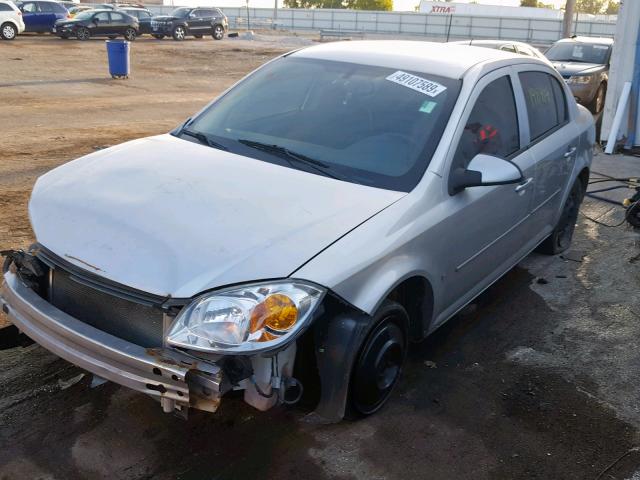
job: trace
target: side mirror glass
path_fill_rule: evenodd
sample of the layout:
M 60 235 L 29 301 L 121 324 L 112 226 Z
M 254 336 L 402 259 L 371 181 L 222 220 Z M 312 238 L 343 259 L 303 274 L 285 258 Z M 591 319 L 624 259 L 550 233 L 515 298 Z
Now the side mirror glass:
M 449 193 L 453 195 L 469 187 L 501 185 L 519 183 L 523 178 L 522 173 L 518 166 L 507 160 L 494 156 L 483 154 L 477 154 L 471 161 L 466 169 L 458 168 L 452 171 L 449 183 Z

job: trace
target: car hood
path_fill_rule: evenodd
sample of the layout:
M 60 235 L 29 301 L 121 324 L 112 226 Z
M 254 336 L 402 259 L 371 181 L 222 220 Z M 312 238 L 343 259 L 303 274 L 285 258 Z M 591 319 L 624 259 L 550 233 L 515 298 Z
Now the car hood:
M 552 63 L 554 67 L 558 70 L 561 75 L 567 77 L 574 75 L 580 74 L 584 75 L 585 74 L 595 73 L 605 69 L 605 65 L 579 62 L 561 62 L 553 61 Z
M 211 288 L 243 282 L 286 277 L 322 250 L 405 194 L 346 182 L 218 150 L 168 135 L 163 135 L 133 141 L 94 153 L 57 168 L 37 180 L 29 205 L 31 221 L 37 240 L 45 247 L 74 265 L 118 283 L 157 295 L 186 298 Z

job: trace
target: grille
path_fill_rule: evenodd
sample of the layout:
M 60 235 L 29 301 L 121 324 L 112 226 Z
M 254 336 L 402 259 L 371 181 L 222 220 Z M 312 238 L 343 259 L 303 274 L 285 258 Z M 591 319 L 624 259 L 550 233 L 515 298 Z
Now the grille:
M 67 272 L 59 268 L 55 268 L 52 273 L 52 285 L 50 291 L 50 301 L 54 306 L 75 318 L 96 328 L 115 336 L 146 348 L 162 346 L 163 333 L 163 313 L 154 307 L 137 303 L 114 296 L 83 284 L 76 280 Z

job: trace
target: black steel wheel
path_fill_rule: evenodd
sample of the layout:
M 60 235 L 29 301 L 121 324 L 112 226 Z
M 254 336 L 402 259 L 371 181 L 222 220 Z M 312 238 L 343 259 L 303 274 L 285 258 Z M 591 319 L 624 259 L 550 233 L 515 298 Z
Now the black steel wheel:
M 576 179 L 566 200 L 558 222 L 556 226 L 549 237 L 542 242 L 537 249 L 538 252 L 550 255 L 558 254 L 566 250 L 570 247 L 579 211 L 584 195 L 584 189 L 580 179 Z
M 215 40 L 221 40 L 224 36 L 224 30 L 223 26 L 218 24 L 214 26 L 212 36 Z
M 398 303 L 386 300 L 374 317 L 375 324 L 362 345 L 360 352 L 352 368 L 347 416 L 364 416 L 372 414 L 379 410 L 389 398 L 401 374 L 407 351 L 408 341 L 408 328 L 409 320 L 405 309 Z
M 83 27 L 80 27 L 76 32 L 76 37 L 78 40 L 85 41 L 89 39 L 90 37 L 90 33 L 88 29 Z

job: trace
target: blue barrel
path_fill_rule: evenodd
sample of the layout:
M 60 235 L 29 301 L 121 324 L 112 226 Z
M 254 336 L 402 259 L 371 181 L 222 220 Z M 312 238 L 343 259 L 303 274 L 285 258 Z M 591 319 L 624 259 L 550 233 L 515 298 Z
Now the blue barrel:
M 128 41 L 124 40 L 107 40 L 106 44 L 108 56 L 109 72 L 112 77 L 128 77 L 130 70 L 130 45 Z

